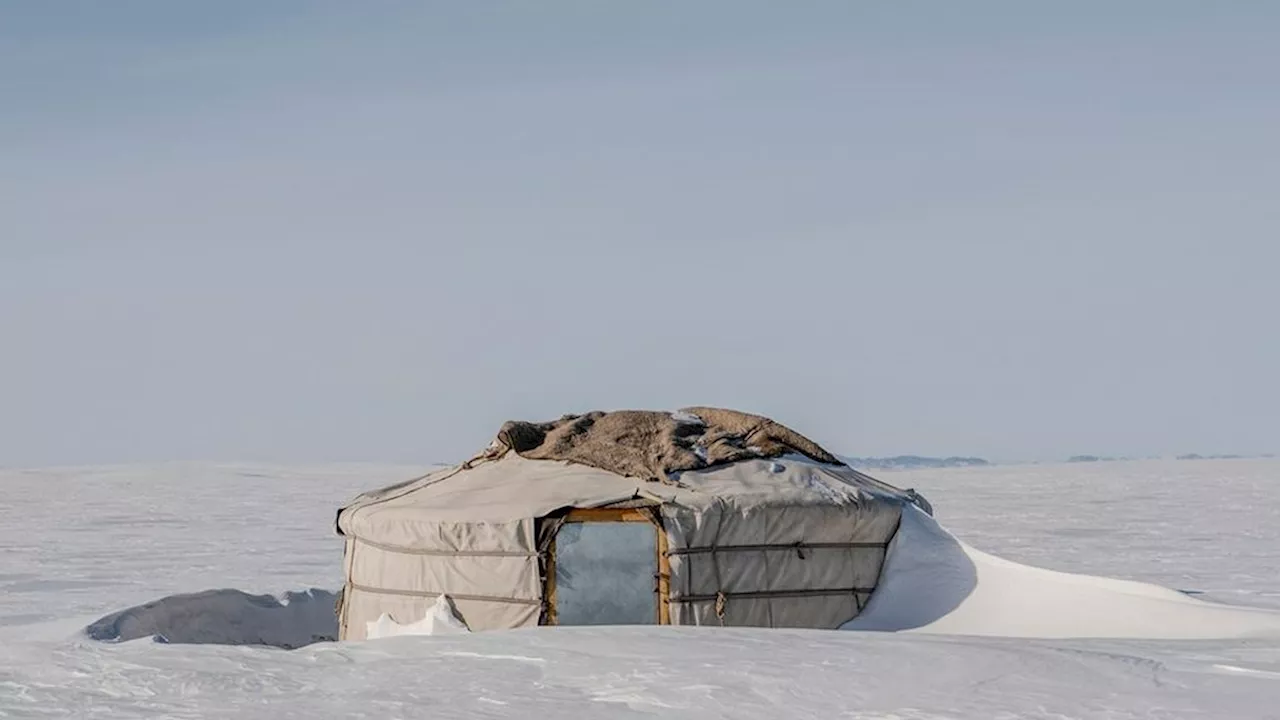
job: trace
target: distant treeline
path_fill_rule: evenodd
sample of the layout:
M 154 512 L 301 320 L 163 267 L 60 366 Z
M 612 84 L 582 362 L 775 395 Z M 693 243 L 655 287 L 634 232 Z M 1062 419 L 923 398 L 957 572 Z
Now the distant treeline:
M 1175 456 L 1177 460 L 1220 460 L 1262 458 L 1273 458 L 1274 454 L 1254 455 L 1220 454 L 1202 455 L 1193 453 Z M 1069 458 L 1067 462 L 1073 463 L 1121 461 L 1132 460 L 1136 458 L 1086 455 L 1077 455 Z M 1158 458 L 1146 458 L 1150 459 L 1160 459 Z
M 986 459 L 975 457 L 947 457 L 943 458 L 907 455 L 888 457 L 842 457 L 844 461 L 854 468 L 881 470 L 892 469 L 946 468 L 963 467 L 978 467 L 992 465 Z
M 986 467 L 995 464 L 983 458 L 955 456 L 949 457 L 937 457 L 910 455 L 887 457 L 864 457 L 840 456 L 851 467 L 867 470 L 896 470 L 974 467 Z M 1251 455 L 1221 454 L 1204 455 L 1194 454 L 1177 455 L 1176 460 L 1222 460 L 1260 458 L 1274 458 L 1275 454 Z M 1142 459 L 1161 459 L 1157 457 L 1141 458 L 1121 456 L 1076 455 L 1066 459 L 1067 463 L 1089 463 L 1126 461 Z

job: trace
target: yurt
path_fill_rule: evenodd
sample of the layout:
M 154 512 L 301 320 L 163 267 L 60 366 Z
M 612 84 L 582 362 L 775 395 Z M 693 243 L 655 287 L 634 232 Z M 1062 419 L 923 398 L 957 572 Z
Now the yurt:
M 857 616 L 877 587 L 887 551 L 906 503 L 929 509 L 924 499 L 861 474 L 804 436 L 764 417 L 725 409 L 696 407 L 674 412 L 636 411 L 592 412 L 543 423 L 508 422 L 484 451 L 464 463 L 358 496 L 337 513 L 337 530 L 345 539 L 345 582 L 338 608 L 341 639 L 363 640 L 380 620 L 406 625 L 420 622 L 443 598 L 471 632 L 550 625 L 660 624 L 834 629 Z

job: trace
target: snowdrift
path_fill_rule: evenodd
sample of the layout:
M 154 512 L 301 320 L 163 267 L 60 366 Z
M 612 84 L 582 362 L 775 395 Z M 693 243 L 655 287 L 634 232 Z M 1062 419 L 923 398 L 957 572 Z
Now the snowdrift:
M 466 634 L 470 631 L 460 617 L 448 596 L 441 595 L 421 620 L 407 624 L 399 624 L 388 614 L 384 613 L 376 620 L 368 623 L 366 635 L 367 639 L 379 639 L 400 636 L 425 636 Z
M 1280 637 L 1280 612 L 1210 603 L 1167 588 L 1138 582 L 1059 572 L 1019 564 L 979 551 L 961 542 L 929 516 L 912 507 L 905 509 L 901 526 L 890 548 L 879 588 L 861 615 L 841 628 L 846 630 L 903 631 L 938 634 L 1051 639 L 1128 639 L 1178 640 Z
M 170 596 L 108 615 L 87 626 L 84 631 L 91 639 L 114 643 L 149 638 L 156 642 L 168 644 L 203 644 L 269 646 L 293 650 L 318 642 L 334 642 L 338 634 L 337 617 L 335 613 L 336 593 L 314 588 L 303 592 L 288 592 L 281 596 L 249 594 L 237 589 L 222 589 Z M 372 639 L 412 635 L 444 635 L 465 634 L 470 632 L 447 596 L 442 596 L 423 619 L 403 625 L 385 614 L 370 624 L 368 635 Z
M 145 638 L 164 643 L 189 644 L 255 645 L 294 649 L 318 642 L 335 640 L 337 636 L 336 593 L 315 589 L 300 592 L 288 592 L 281 596 L 254 595 L 233 589 L 220 589 L 188 594 L 174 595 L 108 615 L 84 628 L 91 639 L 109 642 L 121 642 Z

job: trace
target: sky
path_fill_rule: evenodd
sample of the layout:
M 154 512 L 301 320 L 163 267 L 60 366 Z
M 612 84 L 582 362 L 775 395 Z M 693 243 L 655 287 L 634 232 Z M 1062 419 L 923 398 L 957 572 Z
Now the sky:
M 183 460 L 449 462 L 472 455 L 509 419 L 541 420 L 594 409 L 727 406 L 769 415 L 843 454 L 971 454 L 1012 462 L 1078 454 L 1280 453 L 1280 4 L 1260 2 L 645 2 L 488 2 L 66 1 L 0 5 L 0 467 Z

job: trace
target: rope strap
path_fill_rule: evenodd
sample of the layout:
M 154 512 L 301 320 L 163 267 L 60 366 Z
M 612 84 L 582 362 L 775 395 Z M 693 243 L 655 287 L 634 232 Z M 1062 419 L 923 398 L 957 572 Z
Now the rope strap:
M 527 605 L 538 606 L 542 605 L 542 600 L 491 596 L 448 593 L 429 591 L 422 591 L 376 588 L 349 583 L 347 587 L 364 593 L 428 598 L 448 595 L 451 599 L 473 601 Z
M 429 556 L 456 557 L 505 557 L 528 558 L 538 557 L 538 553 L 533 552 L 515 551 L 456 550 L 433 550 L 385 544 L 373 541 L 357 536 L 351 536 L 357 543 L 386 552 L 398 554 Z
M 748 592 L 721 592 L 710 595 L 686 595 L 672 596 L 669 602 L 678 603 L 717 602 L 717 608 L 723 608 L 729 599 L 764 599 L 829 596 L 871 594 L 875 588 L 857 587 L 849 588 L 823 589 L 788 590 Z
M 667 551 L 667 557 L 724 552 L 770 551 L 781 551 L 798 552 L 802 557 L 805 550 L 866 549 L 887 549 L 889 542 L 853 542 L 831 543 L 810 543 L 798 542 L 784 545 L 774 544 L 727 545 L 678 548 Z

